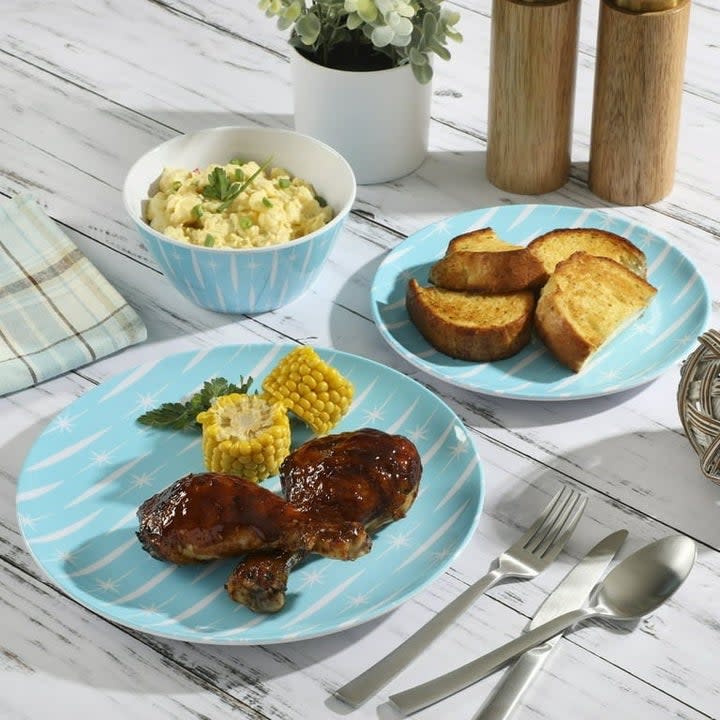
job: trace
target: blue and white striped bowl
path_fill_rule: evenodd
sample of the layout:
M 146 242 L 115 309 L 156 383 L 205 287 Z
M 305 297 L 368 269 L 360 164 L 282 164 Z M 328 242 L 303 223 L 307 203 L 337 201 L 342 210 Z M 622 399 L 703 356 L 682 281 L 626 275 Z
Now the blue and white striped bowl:
M 311 287 L 325 263 L 355 199 L 356 184 L 352 169 L 342 156 L 325 144 L 315 139 L 290 130 L 248 127 L 218 127 L 176 137 L 163 143 L 139 158 L 126 175 L 123 191 L 124 203 L 144 242 L 167 278 L 179 292 L 197 305 L 220 312 L 254 314 L 275 309 L 293 301 Z M 272 165 L 282 167 L 310 182 L 336 213 L 325 227 L 294 241 L 266 248 L 238 249 L 200 247 L 172 239 L 154 230 L 143 218 L 143 206 L 150 194 L 151 187 L 166 167 L 189 168 L 206 167 L 212 163 L 225 163 L 237 155 L 259 160 L 272 156 Z
M 660 235 L 612 212 L 565 206 L 520 204 L 472 210 L 435 223 L 417 232 L 398 245 L 383 261 L 376 273 L 371 291 L 371 307 L 377 327 L 390 346 L 407 361 L 429 374 L 457 386 L 491 395 L 530 400 L 568 400 L 595 397 L 629 389 L 649 382 L 688 355 L 709 323 L 711 303 L 705 282 L 690 260 Z M 537 236 L 557 228 L 585 227 L 605 229 L 625 237 L 642 250 L 647 257 L 648 279 L 658 291 L 650 306 L 640 318 L 600 349 L 579 373 L 572 372 L 556 361 L 537 336 L 519 354 L 501 361 L 476 363 L 452 358 L 434 349 L 419 332 L 409 318 L 404 304 L 408 278 L 413 277 L 426 284 L 431 265 L 443 256 L 450 240 L 460 233 L 491 226 L 503 240 L 523 246 Z

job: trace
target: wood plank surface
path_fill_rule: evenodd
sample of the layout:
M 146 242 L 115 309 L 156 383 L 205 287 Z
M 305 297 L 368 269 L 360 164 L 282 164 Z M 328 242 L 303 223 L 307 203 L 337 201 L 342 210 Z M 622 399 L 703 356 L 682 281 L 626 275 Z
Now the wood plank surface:
M 720 587 L 720 489 L 704 479 L 680 425 L 675 400 L 679 363 L 649 385 L 617 395 L 574 402 L 522 402 L 473 393 L 427 376 L 398 357 L 381 339 L 371 317 L 368 293 L 373 276 L 385 253 L 424 225 L 470 208 L 524 202 L 610 208 L 586 187 L 598 4 L 582 0 L 571 174 L 566 186 L 540 197 L 513 195 L 494 188 L 485 178 L 491 1 L 450 3 L 462 13 L 463 44 L 452 46 L 453 60 L 436 63 L 429 156 L 418 172 L 390 184 L 362 187 L 340 240 L 312 290 L 288 307 L 251 318 L 203 311 L 180 296 L 162 276 L 124 211 L 120 192 L 126 171 L 138 156 L 169 137 L 214 125 L 241 124 L 293 127 L 287 37 L 252 4 L 225 0 L 72 0 L 62 3 L 7 0 L 0 31 L 0 196 L 29 192 L 138 311 L 148 327 L 149 341 L 35 387 L 0 398 L 0 718 L 181 718 L 297 720 L 343 717 L 396 720 L 386 696 L 475 656 L 518 634 L 549 592 L 593 543 L 609 531 L 627 527 L 631 536 L 622 556 L 654 539 L 679 531 L 698 541 L 699 558 L 689 580 L 670 602 L 632 628 L 594 623 L 569 633 L 515 714 L 518 720 L 561 718 L 720 718 L 720 679 L 714 669 L 720 642 L 717 595 Z M 246 342 L 307 343 L 357 353 L 404 372 L 443 398 L 468 427 L 485 473 L 485 504 L 476 535 L 443 576 L 388 616 L 326 637 L 262 647 L 213 646 L 179 642 L 115 626 L 61 593 L 34 562 L 25 545 L 15 508 L 16 484 L 29 449 L 54 417 L 95 385 L 142 362 L 183 350 Z M 717 31 L 720 13 L 714 2 L 693 2 L 683 91 L 676 182 L 671 195 L 652 206 L 616 208 L 618 215 L 662 233 L 703 271 L 713 303 L 712 325 L 720 327 L 719 104 Z M 561 558 L 533 582 L 504 583 L 487 594 L 413 666 L 398 676 L 378 697 L 352 713 L 330 697 L 330 692 L 386 653 L 487 570 L 494 557 L 518 537 L 562 481 L 581 488 L 590 498 L 586 515 Z M 415 717 L 471 719 L 497 680 L 496 675 Z

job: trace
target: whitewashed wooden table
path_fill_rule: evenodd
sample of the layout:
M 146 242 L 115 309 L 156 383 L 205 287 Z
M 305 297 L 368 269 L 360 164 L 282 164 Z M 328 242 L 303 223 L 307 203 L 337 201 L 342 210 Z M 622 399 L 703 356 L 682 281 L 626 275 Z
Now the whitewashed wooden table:
M 408 234 L 433 221 L 466 209 L 529 200 L 497 191 L 484 177 L 490 19 L 490 0 L 458 2 L 465 39 L 449 63 L 436 63 L 430 153 L 415 174 L 388 185 L 360 187 L 353 211 L 330 260 L 312 291 L 282 310 L 253 317 L 233 317 L 201 310 L 179 296 L 158 271 L 124 213 L 119 192 L 124 174 L 135 158 L 165 138 L 204 127 L 239 123 L 292 127 L 292 102 L 286 37 L 249 2 L 236 0 L 76 0 L 62 3 L 4 0 L 0 32 L 0 195 L 29 191 L 140 313 L 149 329 L 148 342 L 0 401 L 0 718 L 250 718 L 395 718 L 386 696 L 489 649 L 518 633 L 550 590 L 593 543 L 611 530 L 626 528 L 632 533 L 622 555 L 653 539 L 680 532 L 698 541 L 699 559 L 689 579 L 673 599 L 630 632 L 590 624 L 568 635 L 516 713 L 517 719 L 545 718 L 720 718 L 720 521 L 720 489 L 702 477 L 695 456 L 683 434 L 675 403 L 679 365 L 640 389 L 592 400 L 546 403 L 504 400 L 468 392 L 434 380 L 407 365 L 387 347 L 370 319 L 368 286 L 381 259 Z M 440 395 L 469 427 L 483 466 L 487 496 L 476 534 L 445 575 L 413 599 L 381 619 L 327 637 L 263 647 L 203 646 L 162 639 L 115 626 L 63 595 L 32 561 L 23 543 L 15 510 L 16 482 L 27 451 L 52 418 L 76 398 L 115 373 L 174 351 L 256 341 L 313 343 L 363 355 L 407 373 Z M 676 183 L 671 196 L 651 207 L 617 208 L 617 212 L 665 235 L 703 269 L 714 303 L 712 326 L 720 327 L 720 197 L 720 49 L 717 43 L 720 12 L 711 0 L 693 2 Z M 328 694 L 391 649 L 486 570 L 491 560 L 513 540 L 562 482 L 584 489 L 590 499 L 586 515 L 561 558 L 535 581 L 500 585 L 483 598 L 425 655 L 374 699 L 352 714 Z M 532 201 L 606 208 L 586 187 L 597 2 L 583 1 L 572 176 L 565 188 Z M 418 718 L 471 718 L 498 679 L 496 675 L 419 714 Z

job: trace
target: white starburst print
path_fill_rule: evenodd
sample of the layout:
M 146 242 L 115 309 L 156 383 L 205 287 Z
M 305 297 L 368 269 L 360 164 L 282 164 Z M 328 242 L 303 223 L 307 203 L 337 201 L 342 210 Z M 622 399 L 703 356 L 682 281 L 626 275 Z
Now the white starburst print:
M 382 420 L 384 416 L 381 408 L 376 407 L 371 410 L 365 411 L 365 423 L 370 423 L 380 421 Z
M 636 322 L 633 328 L 633 335 L 643 334 L 644 335 L 651 335 L 655 332 L 650 323 L 646 322 Z
M 407 547 L 410 545 L 410 540 L 409 533 L 397 533 L 392 535 L 390 539 L 390 545 L 392 549 L 395 549 Z
M 119 585 L 124 579 L 132 573 L 132 569 L 128 571 L 119 577 L 108 577 L 104 579 L 96 578 L 96 585 L 99 590 L 108 593 L 119 593 Z
M 359 595 L 349 596 L 347 600 L 347 604 L 348 608 L 357 608 L 362 606 L 368 604 L 369 600 L 368 593 L 360 594 Z
M 420 441 L 427 439 L 427 435 L 426 430 L 424 426 L 419 426 L 414 429 L 407 432 L 407 437 L 417 445 Z
M 72 431 L 73 425 L 72 419 L 64 415 L 62 415 L 57 417 L 53 425 L 52 429 L 57 430 L 64 433 Z
M 149 473 L 143 473 L 139 474 L 135 474 L 132 476 L 133 480 L 132 485 L 133 488 L 137 488 L 144 487 L 148 485 L 152 484 L 152 475 Z
M 24 528 L 27 528 L 31 530 L 35 530 L 38 522 L 44 518 L 40 517 L 33 517 L 28 515 L 20 514 L 18 517 L 20 525 Z
M 450 450 L 450 453 L 453 460 L 463 455 L 468 452 L 469 448 L 469 444 L 466 439 L 462 439 L 457 441 Z
M 299 589 L 309 586 L 313 586 L 317 584 L 321 584 L 325 581 L 324 574 L 324 568 L 314 568 L 303 572 L 302 573 L 303 579 Z
M 92 465 L 97 466 L 102 466 L 110 464 L 112 455 L 112 451 L 94 452 L 91 453 L 92 457 Z
M 696 338 L 693 336 L 685 335 L 673 341 L 675 345 L 680 347 L 684 347 Z
M 445 559 L 449 556 L 451 552 L 451 548 L 445 547 L 440 550 L 432 553 L 431 556 L 433 564 L 439 564 L 445 561 Z
M 155 399 L 158 393 L 157 391 L 156 393 L 138 394 L 138 404 L 142 410 L 147 411 L 151 409 L 155 404 Z
M 109 593 L 118 593 L 119 591 L 118 585 L 120 580 L 112 578 L 107 578 L 105 579 L 96 579 L 96 584 L 99 590 Z
M 59 564 L 66 565 L 75 565 L 77 558 L 77 553 L 73 551 L 65 549 L 66 550 L 57 550 L 54 556 L 54 560 Z

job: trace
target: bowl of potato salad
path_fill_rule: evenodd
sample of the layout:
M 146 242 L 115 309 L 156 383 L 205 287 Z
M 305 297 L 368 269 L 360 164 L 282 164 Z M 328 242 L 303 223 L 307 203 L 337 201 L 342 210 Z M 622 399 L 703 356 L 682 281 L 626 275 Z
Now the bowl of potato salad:
M 175 137 L 143 155 L 129 170 L 123 188 L 124 203 L 144 243 L 171 284 L 183 295 L 200 306 L 222 312 L 252 314 L 272 310 L 289 303 L 309 289 L 319 275 L 355 199 L 356 185 L 352 170 L 343 157 L 324 143 L 290 130 L 246 127 L 219 127 Z

